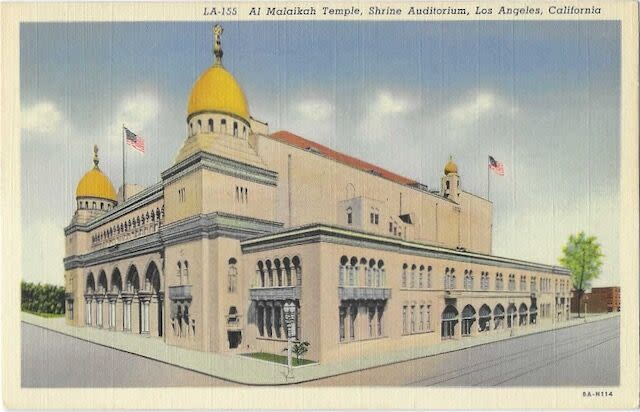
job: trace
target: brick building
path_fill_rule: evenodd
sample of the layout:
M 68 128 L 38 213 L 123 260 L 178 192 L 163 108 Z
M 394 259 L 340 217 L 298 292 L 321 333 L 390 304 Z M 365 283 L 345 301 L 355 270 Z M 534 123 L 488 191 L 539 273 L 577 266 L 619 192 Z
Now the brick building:
M 613 286 L 611 287 L 600 287 L 592 288 L 590 293 L 585 293 L 582 298 L 581 302 L 581 312 L 596 313 L 620 311 L 620 286 Z M 571 301 L 571 312 L 578 312 L 578 297 L 576 292 L 574 292 Z

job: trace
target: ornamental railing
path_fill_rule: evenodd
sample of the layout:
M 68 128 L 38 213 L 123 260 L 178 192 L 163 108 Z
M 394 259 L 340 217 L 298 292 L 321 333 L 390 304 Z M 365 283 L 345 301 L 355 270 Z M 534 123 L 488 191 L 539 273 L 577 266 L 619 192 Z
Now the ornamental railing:
M 391 296 L 391 288 L 367 287 L 338 287 L 338 295 L 340 300 L 388 300 Z

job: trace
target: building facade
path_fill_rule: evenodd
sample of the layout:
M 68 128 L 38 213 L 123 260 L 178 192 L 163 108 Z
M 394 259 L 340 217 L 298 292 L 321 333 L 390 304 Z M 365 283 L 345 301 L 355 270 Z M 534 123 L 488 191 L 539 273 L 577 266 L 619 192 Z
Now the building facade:
M 450 159 L 445 165 L 439 190 L 429 190 L 425 185 L 288 132 L 270 133 L 267 124 L 251 117 L 243 89 L 222 64 L 221 28 L 214 28 L 214 62 L 194 83 L 188 103 L 185 138 L 173 164 L 162 173 L 160 182 L 119 199 L 108 177 L 100 169 L 96 147 L 93 167 L 78 184 L 76 210 L 66 230 L 65 276 L 67 323 L 79 326 L 100 328 L 119 333 L 136 333 L 163 340 L 168 344 L 209 352 L 282 352 L 288 337 L 310 342 L 308 358 L 321 362 L 414 345 L 431 345 L 447 339 L 464 339 L 483 334 L 565 320 L 569 317 L 570 274 L 563 268 L 491 255 L 492 203 L 463 190 L 457 165 Z M 292 329 L 285 328 L 285 304 L 294 306 Z
M 620 312 L 620 287 L 616 286 L 610 287 L 593 287 L 590 292 L 583 295 L 580 302 L 580 313 L 593 313 L 616 312 Z M 571 312 L 578 312 L 578 294 L 574 292 L 571 299 Z

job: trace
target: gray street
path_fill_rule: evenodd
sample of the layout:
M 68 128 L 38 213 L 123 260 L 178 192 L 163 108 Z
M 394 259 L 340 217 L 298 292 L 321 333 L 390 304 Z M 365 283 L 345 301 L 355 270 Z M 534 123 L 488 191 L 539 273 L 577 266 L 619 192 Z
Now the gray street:
M 619 384 L 619 316 L 610 319 L 538 334 L 525 336 L 444 354 L 351 373 L 306 383 L 304 385 L 324 386 L 331 385 L 448 386 L 586 386 L 599 387 Z M 80 340 L 29 324 L 22 323 L 22 386 L 27 387 L 99 387 L 224 386 L 233 384 L 210 376 Z

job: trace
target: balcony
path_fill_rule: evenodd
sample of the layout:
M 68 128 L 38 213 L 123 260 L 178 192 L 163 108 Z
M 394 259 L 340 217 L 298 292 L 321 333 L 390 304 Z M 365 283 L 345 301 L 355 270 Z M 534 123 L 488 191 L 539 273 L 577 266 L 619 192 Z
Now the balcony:
M 391 288 L 365 287 L 338 287 L 338 294 L 340 300 L 388 300 L 391 296 Z
M 300 300 L 301 291 L 299 287 L 286 286 L 288 287 L 275 287 L 253 288 L 250 289 L 250 300 Z
M 171 300 L 192 300 L 192 285 L 181 285 L 177 286 L 168 286 L 169 298 Z

